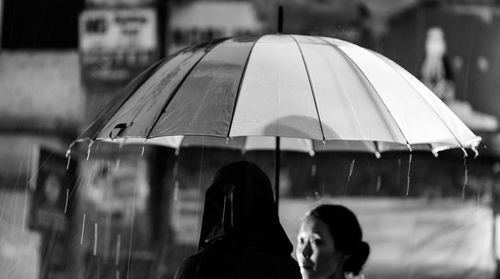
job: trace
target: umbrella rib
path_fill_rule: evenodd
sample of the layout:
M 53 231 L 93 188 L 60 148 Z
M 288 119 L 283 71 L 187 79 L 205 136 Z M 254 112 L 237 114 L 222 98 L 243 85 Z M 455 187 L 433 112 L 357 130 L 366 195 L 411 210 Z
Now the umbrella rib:
M 443 124 L 453 136 L 458 143 L 463 149 L 465 148 L 456 135 L 450 128 L 443 119 L 439 113 L 435 110 L 433 106 L 429 106 L 432 110 L 437 116 L 441 121 Z M 414 89 L 418 92 L 412 84 L 400 73 L 389 63 L 388 63 L 381 58 L 380 58 L 378 54 L 375 53 L 375 56 L 382 61 L 389 65 L 390 69 L 393 71 L 403 79 L 405 83 L 407 83 L 410 87 Z M 419 97 L 423 99 L 423 97 L 419 94 L 417 94 Z M 425 99 L 423 100 L 427 103 L 428 103 Z
M 263 35 L 261 35 L 254 41 L 251 47 L 245 62 L 241 76 L 239 82 L 234 102 L 233 109 L 230 120 L 227 135 L 227 137 L 229 137 L 232 126 L 237 104 L 241 89 L 244 77 L 245 77 L 246 72 L 249 60 L 252 53 L 255 45 L 259 39 L 263 37 Z
M 150 136 L 155 126 L 156 125 L 168 106 L 171 102 L 184 82 L 198 64 L 212 49 L 212 48 L 226 40 L 228 40 L 228 38 L 221 38 L 207 44 L 205 53 L 198 59 L 184 76 L 177 86 L 176 86 L 171 95 L 166 102 L 156 117 L 150 129 L 146 135 L 144 140 L 146 140 L 151 137 Z
M 130 92 L 128 96 L 123 100 L 119 106 L 118 106 L 113 114 L 119 111 L 124 104 L 128 101 L 137 89 L 138 89 L 146 82 L 147 78 L 143 78 L 142 81 L 138 82 L 134 88 L 130 90 Z M 170 61 L 170 59 L 166 59 L 157 62 L 146 70 L 143 72 L 148 72 L 152 71 L 153 73 L 159 68 L 169 61 Z M 89 125 L 92 125 L 97 119 L 100 116 L 108 109 L 106 105 L 97 116 L 96 119 Z M 118 96 L 121 94 L 117 94 L 115 98 L 110 101 L 109 104 L 113 104 L 115 100 L 117 101 L 124 96 Z M 98 140 L 97 139 L 98 133 L 97 133 L 92 137 L 94 138 L 87 138 L 92 141 Z M 129 85 L 133 84 L 135 80 L 139 78 L 142 75 L 139 75 L 131 81 L 130 81 Z M 100 126 L 98 130 L 98 131 L 102 130 L 106 123 L 107 122 L 103 122 Z M 74 141 L 78 143 L 79 140 Z M 81 134 L 85 133 L 85 131 Z
M 289 35 L 294 41 L 296 44 L 301 55 L 302 61 L 303 61 L 311 91 L 312 96 L 315 108 L 318 118 L 319 124 L 321 131 L 323 139 L 324 142 L 325 140 L 325 136 L 322 123 L 321 118 L 318 107 L 314 89 L 311 79 L 310 73 L 304 56 L 301 48 L 300 45 L 294 36 L 290 35 Z
M 406 143 L 411 152 L 410 142 L 409 144 L 408 140 L 402 130 L 391 111 L 387 109 L 387 107 L 383 99 L 380 97 L 372 83 L 363 72 L 360 68 L 344 51 L 334 44 L 328 41 L 321 37 L 317 37 L 321 40 L 331 46 L 335 49 L 351 63 L 365 79 L 376 94 L 376 95 L 383 104 L 386 109 L 388 113 L 391 117 L 399 130 Z

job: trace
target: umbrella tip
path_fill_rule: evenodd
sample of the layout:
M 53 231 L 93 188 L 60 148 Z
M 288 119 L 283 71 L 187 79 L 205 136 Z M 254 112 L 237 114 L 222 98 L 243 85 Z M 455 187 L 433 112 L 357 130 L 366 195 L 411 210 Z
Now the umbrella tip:
M 283 7 L 284 6 L 280 5 L 278 7 L 278 34 L 281 34 L 283 31 Z
M 411 153 L 413 150 L 410 144 L 409 143 L 405 146 L 407 146 L 409 152 Z
M 463 153 L 463 157 L 464 159 L 468 157 L 468 154 L 465 148 L 463 146 L 461 149 Z
M 439 152 L 436 150 L 434 149 L 431 151 L 435 158 L 438 158 L 439 156 Z

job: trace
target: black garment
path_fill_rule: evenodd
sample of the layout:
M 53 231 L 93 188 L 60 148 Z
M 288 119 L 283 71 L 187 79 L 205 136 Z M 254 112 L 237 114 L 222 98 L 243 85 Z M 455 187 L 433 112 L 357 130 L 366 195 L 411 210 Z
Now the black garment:
M 256 165 L 246 162 L 237 162 L 224 167 L 217 172 L 212 183 L 206 194 L 202 225 L 198 253 L 188 258 L 176 273 L 175 279 L 230 278 L 302 278 L 297 264 L 291 255 L 293 247 L 279 222 L 277 211 L 269 179 Z

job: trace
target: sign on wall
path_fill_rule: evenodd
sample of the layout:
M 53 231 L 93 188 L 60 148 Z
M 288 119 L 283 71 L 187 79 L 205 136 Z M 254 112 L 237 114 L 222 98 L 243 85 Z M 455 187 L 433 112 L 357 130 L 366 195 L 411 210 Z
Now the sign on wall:
M 64 154 L 58 153 L 45 148 L 40 148 L 38 163 L 38 169 L 36 181 L 36 187 L 32 195 L 32 204 L 29 225 L 30 229 L 41 231 L 48 231 L 67 232 L 69 224 L 69 217 L 74 206 L 75 195 L 74 191 L 76 178 L 76 162 L 72 161 L 68 164 Z
M 253 4 L 249 2 L 227 1 L 193 1 L 193 2 L 173 8 L 172 15 L 168 24 L 170 28 L 171 41 L 169 46 L 168 53 L 172 54 L 186 47 L 228 36 L 241 36 L 256 35 L 261 33 L 263 28 L 263 23 L 258 19 L 257 11 Z
M 86 85 L 105 84 L 123 86 L 158 59 L 157 21 L 154 9 L 145 8 L 137 9 L 118 9 L 86 10 L 81 14 L 79 22 L 79 30 L 80 40 L 79 44 L 83 81 Z

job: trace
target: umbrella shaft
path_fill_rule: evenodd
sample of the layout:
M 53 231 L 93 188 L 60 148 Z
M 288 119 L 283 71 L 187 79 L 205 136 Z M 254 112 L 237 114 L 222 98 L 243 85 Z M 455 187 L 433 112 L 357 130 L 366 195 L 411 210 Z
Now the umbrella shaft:
M 279 191 L 280 171 L 280 137 L 276 137 L 276 141 L 275 158 L 275 196 L 276 208 L 279 212 Z

